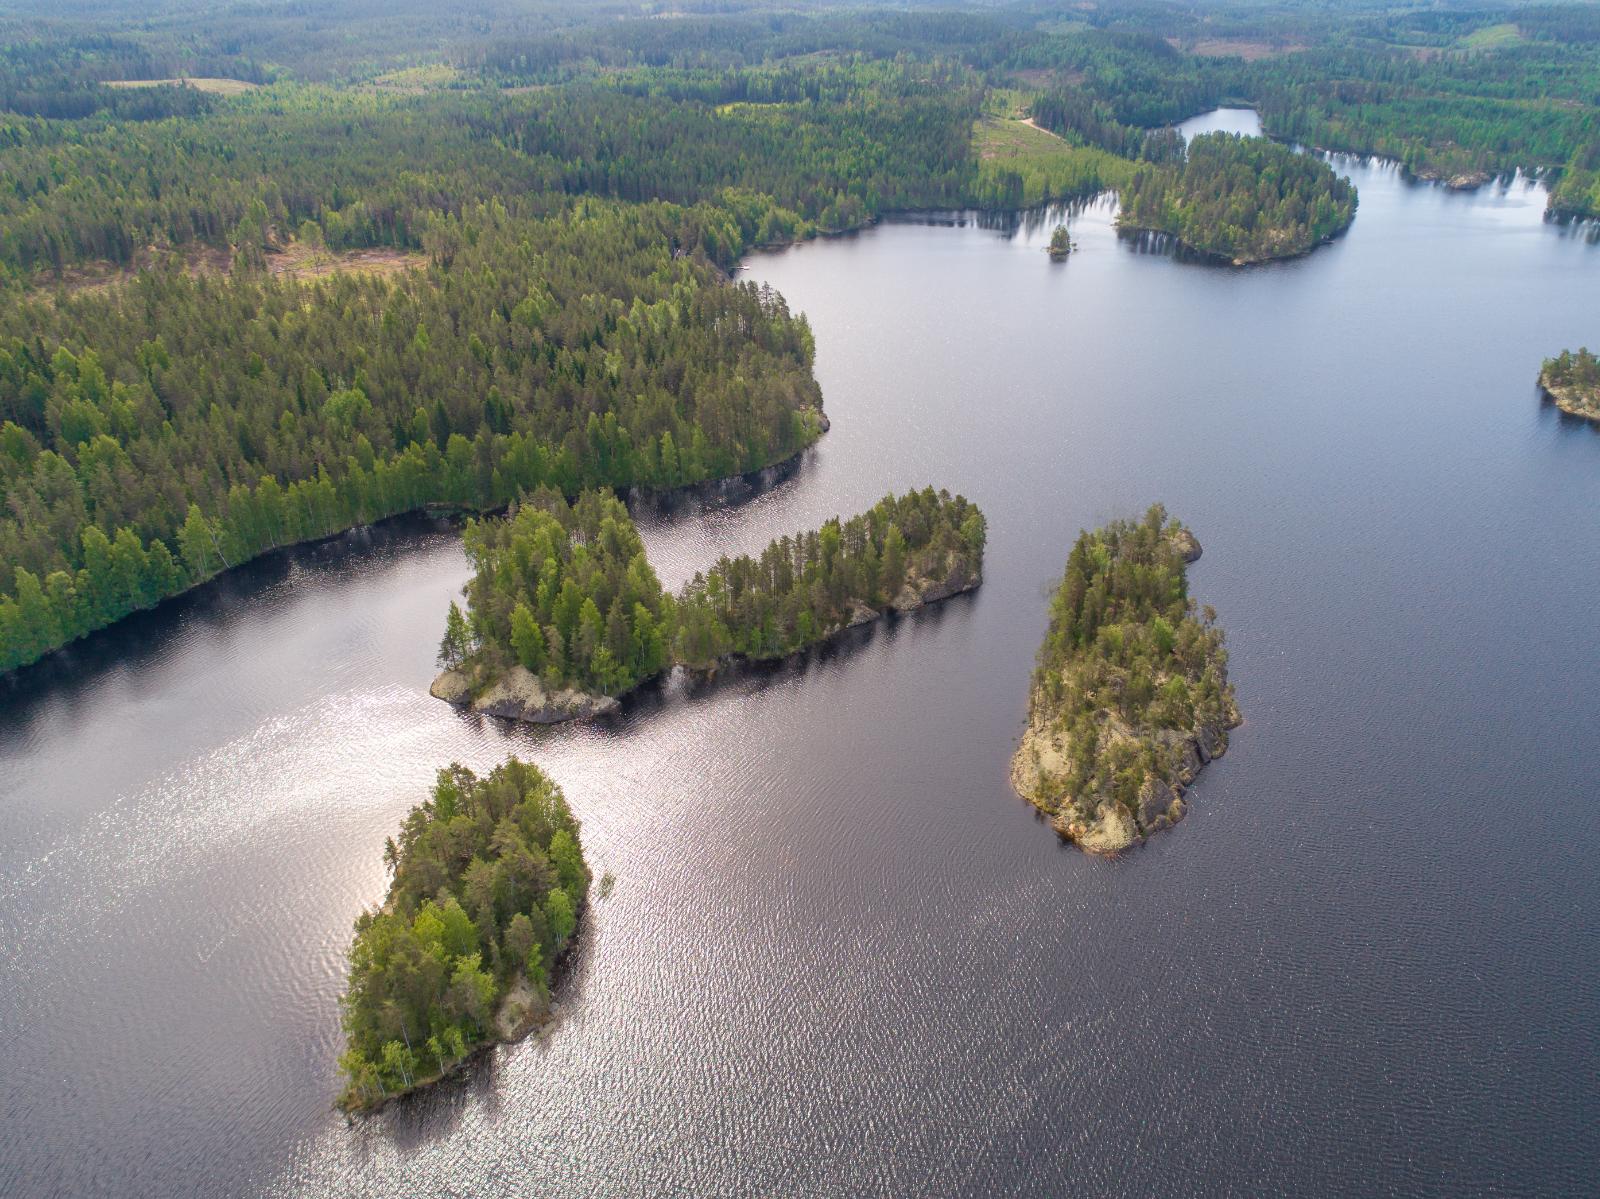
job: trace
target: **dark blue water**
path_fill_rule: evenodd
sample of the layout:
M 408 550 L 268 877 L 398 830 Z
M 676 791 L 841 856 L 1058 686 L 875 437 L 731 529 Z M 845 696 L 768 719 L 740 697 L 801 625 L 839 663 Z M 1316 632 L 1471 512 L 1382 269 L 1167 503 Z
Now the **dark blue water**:
M 1593 745 L 1600 700 L 1600 435 L 1541 404 L 1533 378 L 1546 353 L 1596 340 L 1600 248 L 1541 220 L 1543 192 L 1521 184 L 1460 196 L 1347 160 L 1362 200 L 1350 235 L 1302 260 L 1243 271 L 1184 264 L 1117 241 L 1109 202 L 1070 217 L 1079 252 L 1057 266 L 1043 252 L 1054 218 L 1006 231 L 950 222 L 894 224 L 750 262 L 812 320 L 832 430 L 792 480 L 750 504 L 651 520 L 646 538 L 665 579 L 908 486 L 943 484 L 983 504 L 992 533 L 984 588 L 807 662 L 690 693 L 673 684 L 608 725 L 529 731 L 463 717 L 424 695 L 445 605 L 467 572 L 450 531 L 404 524 L 250 569 L 216 590 L 83 646 L 0 707 L 0 1191 L 19 1194 L 990 1195 L 1567 1195 L 1593 1192 L 1600 1167 L 1600 795 Z M 448 759 L 485 768 L 513 752 L 536 758 L 564 785 L 612 895 L 596 903 L 557 1026 L 454 1084 L 350 1129 L 333 1114 L 342 958 L 353 916 L 383 893 L 382 842 Z M 1006 785 L 1047 592 L 1077 531 L 1156 500 L 1190 523 L 1206 546 L 1190 582 L 1227 627 L 1245 726 L 1199 782 L 1182 825 L 1112 863 L 1064 847 Z

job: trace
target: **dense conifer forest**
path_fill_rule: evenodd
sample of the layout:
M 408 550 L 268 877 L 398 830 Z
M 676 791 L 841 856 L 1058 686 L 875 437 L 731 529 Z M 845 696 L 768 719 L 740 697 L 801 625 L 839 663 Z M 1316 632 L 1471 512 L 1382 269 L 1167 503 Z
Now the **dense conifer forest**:
M 864 622 L 889 609 L 906 610 L 975 586 L 980 580 L 987 529 L 982 513 L 965 498 L 929 488 L 899 496 L 887 496 L 866 513 L 846 520 L 832 519 L 817 530 L 776 539 L 759 555 L 723 558 L 685 587 L 676 600 L 675 657 L 686 665 L 707 669 L 728 656 L 757 660 L 785 657 L 833 635 L 849 624 Z
M 933 488 L 885 498 L 867 512 L 847 520 L 832 519 L 817 530 L 776 539 L 759 555 L 720 559 L 673 596 L 664 593 L 624 504 L 608 494 L 588 491 L 572 504 L 548 488 L 525 497 L 506 518 L 474 521 L 464 535 L 474 573 L 466 588 L 467 609 L 452 605 L 439 652 L 440 666 L 464 676 L 479 695 L 517 667 L 532 674 L 546 693 L 569 689 L 604 697 L 622 695 L 676 663 L 708 672 L 729 658 L 774 659 L 793 654 L 891 609 L 908 610 L 978 585 L 986 536 L 985 520 L 975 504 Z
M 1259 138 L 1213 133 L 1193 139 L 1182 166 L 1167 168 L 1147 167 L 1135 172 L 1121 194 L 1120 226 L 1171 233 L 1189 248 L 1239 264 L 1303 253 L 1347 228 L 1355 216 L 1356 189 L 1322 161 Z
M 582 854 L 578 827 L 559 788 L 536 767 L 512 758 L 481 779 L 459 764 L 440 771 L 430 797 L 413 810 L 384 854 L 393 878 L 384 904 L 360 916 L 349 955 L 349 982 L 341 1003 L 348 1047 L 340 1062 L 348 1082 L 340 1103 L 349 1108 L 365 1108 L 435 1080 L 486 1041 L 517 1035 L 546 1010 L 550 974 L 570 944 L 587 898 L 591 876 Z
M 200 278 L 175 268 L 148 272 L 121 291 L 37 297 L 0 309 L 0 556 L 16 571 L 13 595 L 0 600 L 0 666 L 13 666 L 265 551 L 434 503 L 479 510 L 504 505 L 520 491 L 548 484 L 570 494 L 598 484 L 668 487 L 750 471 L 790 456 L 820 435 L 820 406 L 809 329 L 772 292 L 721 282 L 707 252 L 742 237 L 728 209 L 584 202 L 549 219 L 519 220 L 494 203 L 430 225 L 426 268 L 388 278 L 341 273 L 316 282 L 284 281 L 250 270 Z
M 1192 536 L 1157 504 L 1139 521 L 1118 521 L 1078 537 L 1051 603 L 1048 630 L 1039 650 L 1030 699 L 1029 727 L 1012 767 L 1017 790 L 1051 816 L 1056 829 L 1092 850 L 1114 851 L 1182 816 L 1181 791 L 1205 761 L 1226 751 L 1228 729 L 1239 723 L 1221 634 L 1211 608 L 1199 608 L 1187 591 L 1186 561 L 1199 553 Z
M 547 690 L 573 689 L 604 695 L 621 695 L 666 667 L 675 623 L 674 611 L 646 557 L 643 543 L 623 503 L 608 494 L 588 491 L 570 506 L 558 492 L 544 489 L 524 499 L 506 519 L 476 521 L 467 527 L 464 540 L 474 573 L 466 588 L 467 608 L 464 617 L 453 604 L 440 650 L 440 664 L 451 670 L 466 667 L 494 678 L 516 664 L 538 676 Z
M 136 11 L 115 2 L 90 10 L 18 9 L 0 26 L 0 670 L 10 669 L 264 551 L 428 504 L 487 510 L 543 485 L 572 496 L 592 485 L 668 487 L 771 464 L 812 442 L 821 426 L 808 329 L 775 297 L 724 283 L 747 249 L 856 227 L 894 209 L 969 206 L 1003 209 L 1116 188 L 1131 224 L 1166 229 L 1195 247 L 1236 260 L 1302 251 L 1347 224 L 1355 198 L 1320 165 L 1261 144 L 1199 143 L 1186 157 L 1169 124 L 1218 102 L 1254 103 L 1274 138 L 1393 156 L 1414 172 L 1464 185 L 1514 170 L 1545 172 L 1557 215 L 1600 215 L 1600 23 L 1586 5 L 1321 9 L 1296 3 L 1185 8 L 1121 0 L 1085 9 L 779 12 L 756 2 L 663 22 L 606 0 L 581 8 L 529 8 L 498 0 L 446 11 L 408 0 L 214 11 L 164 4 Z M 357 251 L 392 255 L 385 270 L 356 270 Z M 304 277 L 283 268 L 308 256 L 321 265 Z

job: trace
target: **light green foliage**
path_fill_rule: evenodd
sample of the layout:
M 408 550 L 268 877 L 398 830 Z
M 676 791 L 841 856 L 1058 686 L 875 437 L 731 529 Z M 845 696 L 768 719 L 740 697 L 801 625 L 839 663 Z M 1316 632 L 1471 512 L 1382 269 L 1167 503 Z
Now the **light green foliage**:
M 595 693 L 621 694 L 665 667 L 672 608 L 646 558 L 643 543 L 625 507 L 613 497 L 588 491 L 572 506 L 547 488 L 529 495 L 505 520 L 473 521 L 463 537 L 475 573 L 467 589 L 472 641 L 479 647 L 472 664 L 497 672 L 517 663 L 539 674 L 552 687 L 573 687 Z
M 576 926 L 576 914 L 572 902 L 564 888 L 557 887 L 552 889 L 545 902 L 545 913 L 558 951 L 563 946 Z
M 489 1037 L 495 1010 L 508 985 L 523 971 L 539 988 L 573 932 L 590 883 L 575 822 L 559 789 L 535 767 L 512 759 L 481 779 L 457 764 L 440 772 L 431 797 L 407 816 L 393 857 L 394 877 L 386 904 L 359 917 L 350 954 L 350 978 L 341 1006 L 348 1047 L 340 1062 L 348 1080 L 343 1102 L 359 1108 L 441 1072 Z
M 973 136 L 978 173 L 969 201 L 979 207 L 1006 209 L 1040 204 L 1050 200 L 1088 196 L 1121 185 L 1131 174 L 1132 164 L 1103 149 L 1069 142 L 1054 134 L 1013 119 L 986 117 L 975 124 Z

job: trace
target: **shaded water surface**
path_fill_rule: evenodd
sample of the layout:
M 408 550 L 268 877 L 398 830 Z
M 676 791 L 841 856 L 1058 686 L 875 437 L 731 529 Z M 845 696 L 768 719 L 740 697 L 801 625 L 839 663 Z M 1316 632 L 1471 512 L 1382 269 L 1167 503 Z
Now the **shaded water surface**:
M 750 261 L 812 321 L 832 431 L 792 478 L 756 501 L 646 521 L 651 556 L 673 585 L 710 560 L 929 481 L 968 494 L 988 512 L 992 537 L 983 589 L 795 665 L 688 693 L 670 684 L 604 725 L 531 731 L 463 717 L 425 696 L 445 605 L 467 574 L 456 535 L 405 521 L 245 570 L 213 590 L 93 640 L 0 698 L 0 1190 L 8 1194 L 1125 1194 L 1574 1194 L 1594 1186 L 1600 1105 L 1600 822 L 1592 743 L 1600 696 L 1593 617 L 1600 590 L 1600 436 L 1541 405 L 1532 382 L 1542 355 L 1593 339 L 1600 250 L 1541 220 L 1543 192 L 1519 183 L 1466 196 L 1404 183 L 1392 168 L 1341 160 L 1362 193 L 1353 231 L 1303 260 L 1242 271 L 1191 265 L 1117 241 L 1108 201 L 1071 217 L 1078 253 L 1056 266 L 1043 253 L 1054 217 L 997 230 L 954 220 L 900 223 Z M 469 1077 L 349 1129 L 333 1114 L 343 953 L 356 912 L 383 894 L 382 842 L 449 759 L 486 769 L 513 752 L 536 758 L 564 786 L 613 895 L 595 904 L 551 1035 L 503 1050 Z M 1190 818 L 1146 847 L 1106 863 L 1063 847 L 1006 785 L 1048 590 L 1077 531 L 1160 499 L 1194 528 L 1206 547 L 1191 584 L 1227 627 L 1245 725 L 1195 789 Z

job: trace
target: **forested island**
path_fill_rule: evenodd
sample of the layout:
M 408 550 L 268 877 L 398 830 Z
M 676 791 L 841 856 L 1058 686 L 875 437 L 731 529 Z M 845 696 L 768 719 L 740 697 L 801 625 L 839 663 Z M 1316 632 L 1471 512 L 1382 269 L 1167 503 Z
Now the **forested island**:
M 1177 167 L 1145 166 L 1136 171 L 1121 192 L 1120 228 L 1168 233 L 1189 249 L 1239 265 L 1302 254 L 1346 230 L 1355 216 L 1356 189 L 1324 162 L 1269 141 L 1214 132 L 1191 140 L 1185 161 Z
M 549 488 L 528 495 L 504 520 L 474 521 L 464 536 L 474 573 L 466 588 L 467 610 L 452 604 L 438 658 L 444 669 L 431 688 L 432 695 L 473 711 L 541 724 L 611 712 L 619 697 L 674 665 L 711 673 L 732 659 L 765 660 L 786 657 L 891 611 L 908 611 L 979 585 L 986 532 L 983 514 L 965 499 L 931 489 L 886 497 L 865 514 L 773 541 L 759 556 L 725 557 L 692 579 L 675 597 L 663 591 L 625 506 L 611 495 L 590 491 L 571 504 Z
M 1229 730 L 1241 720 L 1228 679 L 1222 633 L 1209 606 L 1202 609 L 1188 596 L 1186 568 L 1201 552 L 1192 534 L 1157 505 L 1140 521 L 1118 521 L 1078 537 L 1051 603 L 1048 631 L 1041 646 L 1031 686 L 1028 725 L 1012 763 L 1011 776 L 1015 790 L 1047 815 L 1056 831 L 1091 853 L 1115 853 L 1180 820 L 1185 811 L 1183 791 L 1205 764 L 1226 751 Z
M 1544 361 L 1539 378 L 1540 386 L 1545 395 L 1563 411 L 1575 416 L 1600 421 L 1600 359 L 1585 347 L 1575 352 L 1563 351 L 1556 357 Z
M 578 827 L 559 788 L 536 767 L 513 758 L 481 778 L 457 763 L 440 771 L 430 797 L 412 811 L 384 853 L 393 878 L 384 904 L 359 916 L 349 954 L 349 982 L 341 1003 L 347 1048 L 340 1061 L 347 1083 L 339 1101 L 346 1110 L 364 1110 L 438 1080 L 486 1043 L 520 1038 L 550 1013 L 550 975 L 568 950 L 587 900 L 591 877 L 581 849 Z

